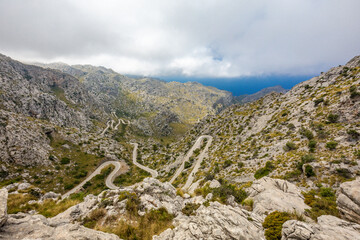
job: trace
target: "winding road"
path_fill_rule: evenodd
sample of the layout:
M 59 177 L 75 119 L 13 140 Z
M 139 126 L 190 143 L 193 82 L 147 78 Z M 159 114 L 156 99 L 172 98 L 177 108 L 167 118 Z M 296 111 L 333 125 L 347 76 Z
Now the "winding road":
M 182 188 L 184 190 L 188 190 L 192 184 L 196 174 L 199 169 L 204 158 L 213 139 L 213 137 L 209 135 L 201 135 L 196 141 L 192 147 L 187 153 L 184 158 L 180 166 L 177 170 L 173 177 L 171 178 L 170 183 L 173 183 L 175 180 L 181 173 L 184 170 L 185 162 L 189 161 L 190 157 L 193 155 L 195 150 L 200 148 L 202 143 L 204 139 L 208 140 L 204 148 L 199 155 L 195 164 L 185 184 Z M 120 188 L 116 186 L 112 183 L 116 177 L 122 173 L 123 163 L 116 161 L 108 161 L 103 163 L 92 173 L 83 181 L 78 185 L 63 195 L 62 198 L 63 200 L 72 194 L 77 192 L 84 186 L 86 182 L 90 181 L 92 178 L 101 173 L 101 170 L 110 165 L 116 166 L 115 168 L 108 176 L 105 181 L 106 186 L 110 189 L 116 189 Z M 133 164 L 142 169 L 150 173 L 153 178 L 155 178 L 158 176 L 158 172 L 137 162 L 137 157 L 138 143 L 130 143 L 134 145 L 133 154 Z M 115 120 L 109 120 L 106 127 L 100 135 L 104 135 L 105 133 L 110 127 L 116 130 L 121 123 L 126 124 L 130 124 L 130 121 L 126 120 L 126 122 L 122 119 L 118 118 L 118 124 L 114 127 Z M 116 115 L 113 111 L 111 114 L 116 117 Z
M 173 177 L 171 178 L 170 183 L 173 183 L 175 180 L 181 173 L 184 169 L 185 162 L 188 161 L 193 154 L 195 150 L 201 147 L 201 144 L 204 139 L 207 139 L 208 141 L 205 147 L 200 154 L 194 168 L 193 169 L 188 178 L 187 181 L 183 187 L 183 189 L 186 189 L 190 187 L 193 181 L 195 175 L 199 169 L 200 166 L 203 159 L 204 158 L 207 151 L 212 142 L 213 138 L 212 136 L 208 135 L 203 135 L 199 137 L 198 138 L 192 147 L 187 153 L 184 158 L 181 165 L 180 166 L 177 170 Z
M 101 170 L 110 165 L 114 165 L 116 167 L 115 168 L 106 179 L 105 182 L 106 186 L 110 189 L 117 189 L 118 187 L 113 184 L 114 179 L 120 174 L 121 174 L 122 163 L 117 161 L 107 161 L 102 164 L 92 173 L 82 182 L 78 185 L 66 193 L 62 196 L 62 199 L 66 198 L 72 194 L 77 192 L 83 187 L 85 183 L 91 180 L 92 178 L 101 173 Z
M 138 144 L 136 143 L 132 143 L 130 144 L 134 145 L 133 154 L 133 164 L 142 169 L 148 172 L 152 175 L 153 178 L 156 178 L 158 176 L 158 172 L 155 170 L 149 168 L 145 166 L 144 166 L 137 162 L 137 154 Z

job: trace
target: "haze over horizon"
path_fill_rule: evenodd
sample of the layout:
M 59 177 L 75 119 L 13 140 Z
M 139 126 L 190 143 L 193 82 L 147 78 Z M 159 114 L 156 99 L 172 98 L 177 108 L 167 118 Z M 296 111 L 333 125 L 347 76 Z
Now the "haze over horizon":
M 21 61 L 57 62 L 61 61 L 70 64 L 88 64 L 105 66 L 123 74 L 132 74 L 168 78 L 220 79 L 231 79 L 239 81 L 250 77 L 261 78 L 268 76 L 276 76 L 306 79 L 339 64 L 343 64 L 360 52 L 360 34 L 358 30 L 360 2 L 355 0 L 285 1 L 276 0 L 272 1 L 190 1 L 184 0 L 173 2 L 157 0 L 150 3 L 144 0 L 138 1 L 87 1 L 83 0 L 67 1 L 55 1 L 36 0 L 32 1 L 14 0 L 0 0 L 0 52 Z

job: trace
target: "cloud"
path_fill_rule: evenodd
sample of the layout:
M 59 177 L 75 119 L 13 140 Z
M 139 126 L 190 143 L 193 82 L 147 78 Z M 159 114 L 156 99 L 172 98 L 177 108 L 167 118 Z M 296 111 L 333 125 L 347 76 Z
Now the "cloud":
M 360 0 L 291 0 L 259 0 L 255 1 L 235 0 L 180 0 L 176 1 L 158 0 L 149 1 L 145 0 L 106 0 L 102 1 L 88 0 L 61 0 L 57 1 L 37 0 L 0 0 L 0 51 L 20 60 L 49 62 L 60 61 L 72 64 L 85 63 L 110 67 L 122 73 L 161 76 L 170 75 L 230 77 L 272 74 L 308 75 L 317 73 L 335 65 L 342 64 L 360 52 L 360 31 L 358 31 Z

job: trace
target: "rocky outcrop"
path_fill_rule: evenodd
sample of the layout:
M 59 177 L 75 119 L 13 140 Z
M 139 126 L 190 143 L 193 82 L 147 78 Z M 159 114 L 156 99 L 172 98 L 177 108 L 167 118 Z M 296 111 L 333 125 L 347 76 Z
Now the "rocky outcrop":
M 1 232 L 1 239 L 8 240 L 36 239 L 67 240 L 77 240 L 81 239 L 96 240 L 120 240 L 120 238 L 115 235 L 102 232 L 86 228 L 77 224 L 73 224 L 66 221 L 57 221 L 48 219 L 41 215 L 30 215 L 22 213 L 19 213 L 14 215 L 10 215 L 6 224 L 2 227 Z
M 305 209 L 309 208 L 304 202 L 304 198 L 299 188 L 293 184 L 281 179 L 274 179 L 267 177 L 263 177 L 253 183 L 251 187 L 248 189 L 249 197 L 253 199 L 254 204 L 253 207 L 253 212 L 260 215 L 264 216 L 274 211 L 294 212 L 302 214 L 304 213 Z
M 360 240 L 360 225 L 353 223 L 347 222 L 336 217 L 328 215 L 323 215 L 318 218 L 318 223 L 316 224 L 306 223 L 294 220 L 287 221 L 283 224 L 282 235 L 282 240 L 327 240 L 331 239 L 342 240 Z
M 2 188 L 1 190 L 0 188 L 0 227 L 1 227 L 6 223 L 7 219 L 7 204 L 8 192 L 6 188 Z
M 233 239 L 256 240 L 260 240 L 265 239 L 262 227 L 262 221 L 257 215 L 247 211 L 229 206 L 223 205 L 217 202 L 211 202 L 209 207 L 202 206 L 196 211 L 196 215 L 188 217 L 183 215 L 181 215 L 174 219 L 175 229 L 168 229 L 158 236 L 154 236 L 153 239 L 156 240 L 187 239 L 187 240 L 196 239 Z
M 360 178 L 357 178 L 356 180 L 348 182 L 345 182 L 341 184 L 337 192 L 337 204 L 340 214 L 341 212 L 342 217 L 346 219 L 360 224 Z

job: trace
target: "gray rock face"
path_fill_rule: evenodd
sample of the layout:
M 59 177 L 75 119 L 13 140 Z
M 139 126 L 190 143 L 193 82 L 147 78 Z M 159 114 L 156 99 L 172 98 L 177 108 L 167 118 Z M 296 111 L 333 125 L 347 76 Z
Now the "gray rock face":
M 171 214 L 177 215 L 181 210 L 183 206 L 183 199 L 179 196 L 176 195 L 176 190 L 171 184 L 167 182 L 163 183 L 156 179 L 152 178 L 145 178 L 143 182 L 138 185 L 134 188 L 134 192 L 138 195 L 141 202 L 141 206 L 142 206 L 144 210 L 157 209 L 164 207 Z
M 253 208 L 253 212 L 260 215 L 264 216 L 274 211 L 281 211 L 303 213 L 305 209 L 310 208 L 304 202 L 304 197 L 303 197 L 299 188 L 293 184 L 281 179 L 274 179 L 267 177 L 263 177 L 253 183 L 251 187 L 248 189 L 249 197 L 253 199 L 254 203 Z
M 360 240 L 360 225 L 353 223 L 347 222 L 336 217 L 328 215 L 323 215 L 318 218 L 318 223 L 314 224 L 306 223 L 294 220 L 287 221 L 283 225 L 282 236 L 282 240 L 327 240 L 331 239 L 342 240 Z
M 182 239 L 186 240 L 197 239 L 228 239 L 261 240 L 265 239 L 262 227 L 262 222 L 259 216 L 245 210 L 224 205 L 217 202 L 212 202 L 209 207 L 202 206 L 197 210 L 196 215 L 188 217 L 181 215 L 174 219 L 175 225 L 175 229 L 168 229 L 158 236 L 154 236 L 152 240 L 161 240 Z
M 73 224 L 68 222 L 55 221 L 48 219 L 41 215 L 31 215 L 21 213 L 13 215 L 9 215 L 7 223 L 3 226 L 1 234 L 1 239 L 8 240 L 33 239 L 70 240 L 75 240 L 84 239 L 91 240 L 120 240 L 120 238 L 113 234 L 110 234 L 86 228 L 77 224 Z
M 337 205 L 340 212 L 342 216 L 346 219 L 360 224 L 360 177 L 355 180 L 350 182 L 345 182 L 341 184 L 339 190 L 338 188 L 337 197 Z
M 1 189 L 0 190 L 0 227 L 2 227 L 5 223 L 6 222 L 8 217 L 7 214 L 7 203 L 8 193 L 7 189 L 3 188 Z

